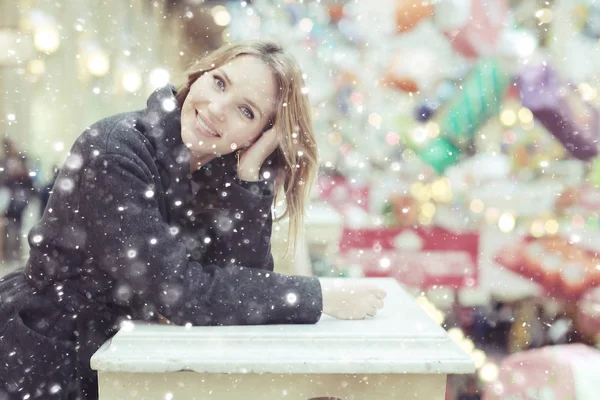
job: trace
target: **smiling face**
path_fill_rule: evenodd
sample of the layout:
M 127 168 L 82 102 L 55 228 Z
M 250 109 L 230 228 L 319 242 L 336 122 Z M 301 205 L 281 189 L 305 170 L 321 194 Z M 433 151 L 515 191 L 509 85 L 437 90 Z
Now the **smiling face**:
M 181 138 L 190 151 L 193 158 L 205 161 L 246 147 L 259 138 L 265 127 L 275 114 L 276 106 L 276 85 L 272 70 L 263 62 L 254 56 L 242 55 L 223 65 L 205 73 L 192 84 L 182 107 L 181 118 Z

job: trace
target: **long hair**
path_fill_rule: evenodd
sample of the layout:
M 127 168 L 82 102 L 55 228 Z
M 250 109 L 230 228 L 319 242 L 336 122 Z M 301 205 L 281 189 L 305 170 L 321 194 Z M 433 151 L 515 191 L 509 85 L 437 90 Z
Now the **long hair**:
M 276 217 L 275 221 L 279 221 L 287 216 L 289 220 L 288 234 L 289 240 L 287 250 L 295 254 L 297 238 L 303 228 L 305 207 L 309 200 L 310 192 L 318 171 L 318 151 L 312 127 L 311 109 L 307 96 L 302 90 L 305 85 L 299 65 L 293 57 L 285 52 L 279 44 L 269 40 L 250 40 L 227 44 L 197 60 L 186 73 L 187 80 L 178 91 L 176 97 L 180 105 L 182 105 L 193 83 L 205 73 L 221 66 L 242 55 L 253 56 L 263 61 L 271 70 L 278 88 L 276 114 L 265 130 L 274 125 L 277 131 L 279 145 L 272 156 L 277 177 L 275 181 L 276 196 L 274 201 L 278 202 L 282 187 L 286 205 L 284 213 Z

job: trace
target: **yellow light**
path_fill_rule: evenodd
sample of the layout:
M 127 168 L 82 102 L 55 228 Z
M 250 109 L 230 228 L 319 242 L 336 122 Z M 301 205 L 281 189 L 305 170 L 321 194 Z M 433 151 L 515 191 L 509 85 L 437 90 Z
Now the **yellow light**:
M 536 18 L 539 20 L 540 24 L 547 24 L 551 22 L 553 18 L 553 13 L 551 9 L 547 8 L 544 8 L 537 10 L 535 14 Z
M 409 131 L 409 134 L 413 141 L 417 143 L 423 143 L 427 140 L 429 136 L 429 132 L 425 126 L 421 125 L 414 128 Z
M 587 83 L 581 83 L 578 85 L 578 89 L 584 101 L 593 101 L 597 96 L 597 90 Z
M 87 67 L 90 73 L 95 76 L 104 76 L 108 72 L 110 65 L 109 59 L 107 55 L 102 51 L 96 51 L 90 55 L 87 63 Z
M 313 23 L 311 19 L 307 18 L 304 18 L 299 21 L 299 26 L 302 31 L 306 33 L 310 33 L 313 28 Z
M 552 235 L 556 234 L 557 233 L 559 229 L 559 222 L 553 219 L 548 219 L 544 225 L 545 230 L 547 234 Z
M 488 362 L 483 365 L 479 371 L 479 378 L 484 382 L 488 383 L 492 382 L 497 379 L 499 373 L 499 369 L 497 365 L 491 362 Z
M 380 128 L 382 122 L 382 118 L 379 114 L 375 113 L 371 113 L 368 118 L 368 120 L 369 124 L 378 129 Z
M 503 213 L 500 217 L 498 222 L 498 226 L 501 231 L 505 233 L 511 232 L 514 229 L 515 225 L 515 218 L 512 214 L 508 213 Z
M 417 197 L 422 190 L 423 190 L 425 186 L 426 185 L 421 182 L 417 181 L 412 184 L 410 188 L 410 193 L 415 197 Z
M 412 196 L 420 202 L 426 202 L 430 200 L 432 195 L 430 187 L 420 182 L 416 182 L 411 185 L 410 192 Z
M 432 221 L 432 218 L 420 213 L 418 217 L 418 221 L 421 225 L 426 226 L 431 225 Z
M 228 11 L 224 6 L 219 5 L 214 7 L 211 10 L 211 14 L 216 25 L 221 26 L 228 26 L 231 21 L 231 17 Z
M 422 205 L 420 210 L 423 215 L 427 218 L 431 219 L 435 213 L 436 212 L 436 208 L 434 204 L 430 202 L 427 202 Z
M 479 199 L 473 199 L 470 203 L 470 209 L 472 212 L 477 214 L 482 212 L 484 208 L 484 203 Z
M 533 120 L 533 116 L 532 112 L 528 108 L 522 107 L 518 112 L 518 117 L 521 123 L 524 124 L 530 124 Z
M 530 228 L 530 232 L 532 236 L 537 238 L 542 237 L 545 233 L 545 227 L 543 222 L 539 220 L 534 220 Z
M 440 135 L 440 129 L 438 124 L 434 122 L 429 122 L 426 124 L 426 128 L 428 132 L 430 138 L 434 138 Z
M 457 327 L 453 328 L 450 328 L 447 333 L 453 341 L 457 343 L 461 341 L 464 337 L 464 335 L 463 331 L 459 328 L 455 328 Z
M 45 25 L 36 29 L 34 36 L 34 45 L 37 50 L 49 54 L 54 53 L 58 48 L 60 44 L 60 36 L 56 26 L 52 25 Z
M 500 117 L 501 123 L 506 126 L 509 127 L 515 124 L 517 119 L 516 115 L 514 111 L 510 109 L 506 109 L 501 112 Z
M 420 296 L 419 296 L 415 299 L 418 305 L 422 308 L 423 308 L 428 304 L 430 304 L 430 302 L 428 298 L 426 296 L 422 295 Z
M 142 84 L 142 80 L 140 74 L 137 70 L 131 70 L 126 72 L 123 76 L 122 81 L 123 88 L 127 91 L 131 93 L 136 92 L 140 88 Z
M 452 192 L 449 178 L 443 177 L 433 182 L 431 186 L 432 196 L 434 200 L 438 202 L 445 203 L 452 201 Z
M 471 357 L 477 369 L 481 368 L 485 363 L 487 359 L 485 352 L 479 349 L 475 349 L 471 354 Z
M 36 75 L 42 75 L 45 71 L 45 64 L 44 60 L 40 59 L 33 59 L 35 60 L 31 60 L 28 64 L 28 69 L 31 74 Z
M 156 68 L 152 70 L 149 76 L 149 83 L 152 88 L 158 88 L 167 85 L 170 79 L 170 74 L 166 69 L 160 68 Z
M 474 344 L 472 340 L 468 338 L 465 338 L 459 342 L 459 346 L 467 353 L 471 353 L 474 349 L 475 348 Z

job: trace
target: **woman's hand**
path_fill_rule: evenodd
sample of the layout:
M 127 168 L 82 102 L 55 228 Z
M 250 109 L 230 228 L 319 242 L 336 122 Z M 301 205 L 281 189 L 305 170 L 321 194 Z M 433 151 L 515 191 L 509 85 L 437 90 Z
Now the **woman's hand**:
M 338 319 L 353 320 L 364 319 L 369 316 L 374 317 L 379 309 L 383 308 L 384 304 L 383 300 L 386 296 L 386 291 L 374 285 L 366 283 L 356 283 L 351 281 L 337 280 L 333 281 L 325 280 L 320 280 L 323 297 L 323 312 Z
M 255 143 L 251 144 L 247 149 L 243 150 L 239 158 L 238 172 L 238 176 L 241 180 L 250 181 L 258 181 L 260 169 L 265 160 L 274 152 L 278 144 L 276 128 L 274 126 L 262 134 Z

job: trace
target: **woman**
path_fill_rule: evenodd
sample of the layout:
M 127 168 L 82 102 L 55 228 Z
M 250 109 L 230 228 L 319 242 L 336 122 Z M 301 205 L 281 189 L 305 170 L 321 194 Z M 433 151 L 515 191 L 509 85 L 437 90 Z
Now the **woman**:
M 97 398 L 97 378 L 89 366 L 90 356 L 115 333 L 123 319 L 150 320 L 164 318 L 176 324 L 203 325 L 317 323 L 323 311 L 337 318 L 352 319 L 375 315 L 386 293 L 374 286 L 329 285 L 311 277 L 285 276 L 274 273 L 270 249 L 271 213 L 276 183 L 284 188 L 289 219 L 295 232 L 300 228 L 307 193 L 317 168 L 317 153 L 310 123 L 310 108 L 302 91 L 302 76 L 295 62 L 276 44 L 262 40 L 227 45 L 201 59 L 188 75 L 188 82 L 177 92 L 171 86 L 153 92 L 144 110 L 109 117 L 91 126 L 77 139 L 59 175 L 41 222 L 29 232 L 30 256 L 25 269 L 5 277 L 0 286 L 0 398 L 87 399 Z

